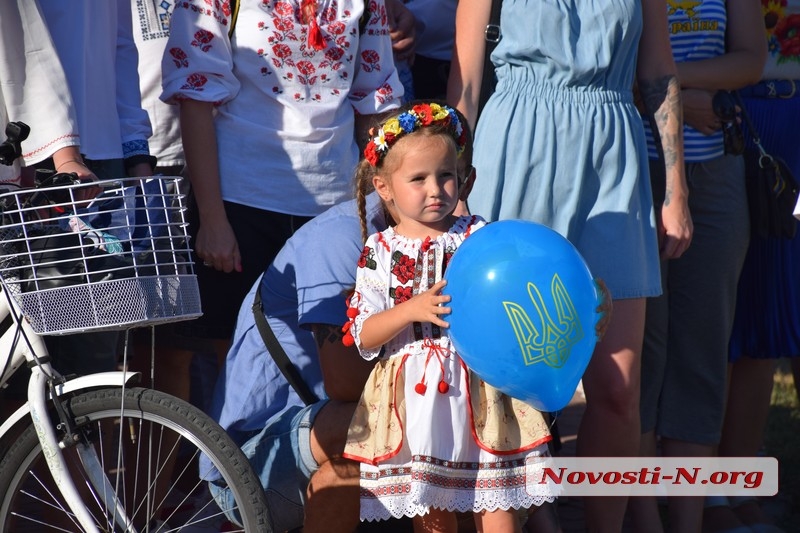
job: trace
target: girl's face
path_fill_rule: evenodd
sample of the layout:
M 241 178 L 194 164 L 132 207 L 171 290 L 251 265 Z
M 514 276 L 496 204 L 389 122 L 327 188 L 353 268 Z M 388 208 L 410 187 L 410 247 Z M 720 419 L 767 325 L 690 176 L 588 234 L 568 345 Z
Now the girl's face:
M 374 187 L 385 203 L 393 205 L 397 222 L 396 231 L 409 238 L 423 238 L 445 232 L 450 228 L 453 222 L 452 214 L 458 202 L 458 189 L 457 156 L 454 143 L 442 135 L 425 135 L 415 134 L 399 140 L 387 156 L 392 158 L 385 167 L 389 172 L 384 171 L 373 178 Z

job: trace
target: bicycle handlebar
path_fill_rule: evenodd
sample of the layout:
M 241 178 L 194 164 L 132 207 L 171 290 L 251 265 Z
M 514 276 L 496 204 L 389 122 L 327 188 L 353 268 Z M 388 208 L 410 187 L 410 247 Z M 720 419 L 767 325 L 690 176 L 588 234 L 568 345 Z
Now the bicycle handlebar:
M 5 131 L 7 138 L 0 146 L 0 164 L 10 166 L 22 154 L 21 147 L 21 142 L 27 138 L 30 132 L 30 127 L 26 124 L 22 122 L 11 122 L 6 126 Z

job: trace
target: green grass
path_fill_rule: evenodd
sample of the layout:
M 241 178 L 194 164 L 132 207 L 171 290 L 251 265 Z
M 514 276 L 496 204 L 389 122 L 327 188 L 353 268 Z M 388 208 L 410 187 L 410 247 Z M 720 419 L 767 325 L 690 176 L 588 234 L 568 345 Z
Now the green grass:
M 775 499 L 788 501 L 790 511 L 778 524 L 788 533 L 800 533 L 800 406 L 788 362 L 785 358 L 780 363 L 775 375 L 775 380 L 771 402 L 771 408 L 767 424 L 764 447 L 767 456 L 777 457 L 779 463 L 779 496 Z

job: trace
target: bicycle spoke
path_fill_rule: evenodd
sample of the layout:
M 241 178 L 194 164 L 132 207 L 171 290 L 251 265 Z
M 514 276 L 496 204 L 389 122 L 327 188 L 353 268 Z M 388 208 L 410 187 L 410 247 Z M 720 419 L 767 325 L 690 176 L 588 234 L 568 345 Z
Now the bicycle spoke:
M 176 531 L 191 526 L 230 531 L 271 532 L 267 521 L 268 513 L 262 489 L 241 452 L 205 414 L 184 402 L 149 389 L 118 390 L 112 388 L 83 393 L 69 400 L 65 412 L 74 413 L 77 432 L 81 433 L 84 449 L 79 453 L 80 444 L 63 450 L 67 472 L 76 484 L 77 493 L 100 531 L 117 533 L 132 529 L 140 533 Z M 0 462 L 0 531 L 82 531 L 51 478 L 34 428 L 30 427 Z M 212 497 L 207 482 L 199 475 L 198 462 L 205 455 L 222 475 L 229 488 L 235 515 L 222 512 Z M 231 519 L 251 525 L 246 527 L 236 526 Z M 48 509 L 59 516 L 51 519 Z M 120 420 L 120 401 L 123 406 L 123 416 Z

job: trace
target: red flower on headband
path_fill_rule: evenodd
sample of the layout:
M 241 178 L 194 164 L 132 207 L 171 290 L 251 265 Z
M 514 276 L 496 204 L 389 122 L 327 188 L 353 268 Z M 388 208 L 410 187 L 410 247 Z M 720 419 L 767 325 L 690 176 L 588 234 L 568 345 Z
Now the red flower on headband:
M 379 159 L 379 155 L 377 151 L 376 146 L 372 141 L 366 147 L 364 153 L 365 159 L 373 166 L 377 166 Z
M 426 126 L 430 125 L 433 120 L 433 113 L 429 104 L 419 104 L 421 105 L 416 105 L 412 108 L 414 112 L 418 117 L 422 125 Z

